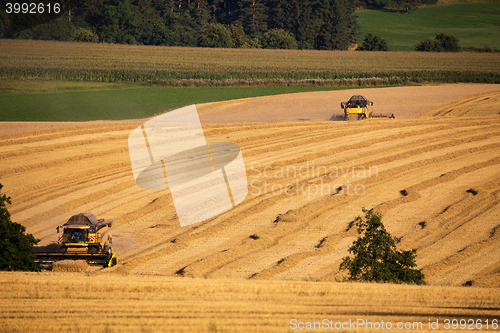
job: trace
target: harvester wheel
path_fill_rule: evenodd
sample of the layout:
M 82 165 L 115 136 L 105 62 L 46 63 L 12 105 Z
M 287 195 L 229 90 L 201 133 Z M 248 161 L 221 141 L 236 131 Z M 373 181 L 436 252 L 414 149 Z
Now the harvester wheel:
M 112 253 L 112 249 L 109 245 L 105 245 L 103 251 L 104 253 L 108 253 L 110 256 Z

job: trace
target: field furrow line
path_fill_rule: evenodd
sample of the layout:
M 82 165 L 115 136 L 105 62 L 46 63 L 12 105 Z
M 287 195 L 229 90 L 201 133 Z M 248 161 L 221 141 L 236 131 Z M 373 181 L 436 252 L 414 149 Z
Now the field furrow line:
M 39 169 L 46 169 L 51 167 L 63 165 L 69 162 L 80 161 L 84 159 L 88 159 L 105 156 L 118 154 L 128 152 L 128 148 L 119 148 L 102 151 L 83 154 L 57 159 L 52 159 L 48 161 L 31 164 L 26 165 L 17 167 L 4 169 L 0 171 L 2 176 L 6 176 Z
M 83 134 L 97 134 L 111 132 L 123 132 L 121 131 L 130 132 L 141 123 L 135 124 L 120 124 L 98 125 L 88 125 L 82 122 L 81 127 L 74 127 L 50 130 L 44 129 L 39 131 L 0 137 L 0 146 L 8 146 L 25 144 L 48 141 L 49 142 L 56 139 L 77 137 Z M 43 128 L 43 124 L 39 126 Z
M 67 148 L 75 148 L 77 147 L 93 145 L 105 143 L 112 141 L 126 140 L 128 137 L 128 135 L 121 135 L 117 136 L 101 137 L 102 138 L 95 137 L 91 139 L 81 140 L 74 140 L 64 143 L 50 143 L 46 145 L 30 148 L 25 147 L 24 144 L 15 145 L 20 147 L 18 150 L 8 151 L 0 153 L 0 159 L 19 157 L 27 156 L 39 153 L 50 152 Z
M 11 195 L 17 199 L 13 207 L 14 211 L 20 205 L 26 204 L 29 205 L 32 200 L 43 202 L 45 200 L 77 191 L 88 186 L 87 182 L 92 182 L 92 180 L 129 178 L 132 179 L 130 168 L 130 163 L 125 162 L 123 163 L 115 163 L 87 169 L 67 175 L 61 176 L 57 176 L 49 180 L 40 180 L 39 182 L 24 186 L 19 187 L 11 191 Z
M 288 230 L 286 234 L 279 235 L 265 235 L 269 238 L 277 240 L 287 236 L 293 236 L 294 233 L 300 233 L 302 229 L 305 229 L 313 224 L 316 219 L 323 214 L 327 213 L 340 204 L 338 203 L 332 206 L 331 199 L 327 197 L 312 202 L 297 210 L 287 212 L 282 220 L 290 221 L 290 217 L 285 217 L 291 215 L 301 216 L 300 220 L 311 221 L 304 224 L 299 227 Z M 307 252 L 295 253 L 279 262 L 275 267 L 260 272 L 255 276 L 264 276 L 261 278 L 269 278 L 276 274 L 280 273 L 289 269 L 298 263 L 298 259 L 302 260 L 310 256 L 314 256 L 326 254 L 334 251 L 335 247 L 333 246 L 326 247 L 322 246 L 319 251 L 315 250 Z M 496 158 L 492 160 L 484 163 L 479 166 L 475 165 L 461 169 L 461 173 L 453 172 L 453 179 L 457 177 L 462 173 L 470 172 L 471 170 L 475 170 L 480 167 L 485 167 L 498 164 L 500 163 L 500 158 Z M 415 195 L 411 197 L 407 194 L 401 199 L 396 199 L 400 204 L 410 202 L 419 198 Z M 385 179 L 392 180 L 392 177 L 383 173 L 376 183 Z M 347 231 L 348 234 L 342 235 L 341 238 L 356 236 L 352 231 Z M 435 185 L 435 179 L 427 183 Z M 440 162 L 433 159 L 429 162 L 436 163 Z M 338 238 L 340 236 L 336 234 L 331 236 Z M 310 214 L 304 213 L 304 209 L 311 213 Z M 446 181 L 452 180 L 445 176 Z M 436 178 L 443 180 L 443 176 Z M 375 209 L 380 210 L 380 205 Z M 368 191 L 370 187 L 366 183 Z M 492 149 L 498 147 L 495 145 Z M 412 190 L 406 189 L 407 192 Z M 394 173 L 389 171 L 390 174 Z M 423 188 L 419 188 L 421 191 Z

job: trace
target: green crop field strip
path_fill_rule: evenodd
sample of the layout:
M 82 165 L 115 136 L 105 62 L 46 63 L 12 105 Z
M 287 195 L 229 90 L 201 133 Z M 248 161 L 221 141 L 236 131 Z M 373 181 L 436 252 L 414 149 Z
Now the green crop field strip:
M 458 38 L 461 47 L 483 47 L 487 45 L 492 48 L 500 49 L 500 31 L 499 27 L 500 15 L 500 3 L 496 2 L 486 3 L 461 3 L 446 5 L 423 7 L 407 15 L 396 12 L 375 10 L 359 10 L 355 13 L 358 17 L 358 22 L 361 28 L 358 38 L 358 45 L 362 44 L 364 36 L 369 33 L 381 36 L 386 40 L 391 51 L 413 51 L 418 41 L 424 38 L 433 38 L 441 32 L 453 35 Z
M 0 121 L 79 121 L 102 120 L 138 119 L 154 116 L 186 105 L 260 96 L 313 91 L 340 89 L 333 87 L 318 87 L 314 86 L 304 87 L 288 87 L 284 86 L 268 87 L 169 87 L 164 88 L 135 86 L 127 87 L 106 87 L 107 84 L 102 84 L 101 90 L 96 90 L 99 87 L 82 85 L 83 91 L 60 91 L 56 88 L 52 91 L 43 93 L 35 90 L 29 93 L 6 93 L 0 94 Z M 0 80 L 0 85 L 5 84 L 6 80 Z M 28 82 L 36 84 L 41 82 Z

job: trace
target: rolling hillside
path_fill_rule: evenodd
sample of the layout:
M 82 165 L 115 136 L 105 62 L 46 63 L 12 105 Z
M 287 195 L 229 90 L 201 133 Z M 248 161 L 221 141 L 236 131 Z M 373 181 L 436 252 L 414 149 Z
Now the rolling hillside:
M 358 22 L 360 26 L 360 33 L 357 39 L 358 45 L 362 44 L 365 34 L 370 33 L 381 36 L 386 40 L 390 51 L 413 51 L 419 40 L 426 38 L 433 38 L 440 33 L 450 34 L 458 38 L 460 47 L 474 47 L 481 48 L 487 45 L 491 48 L 500 49 L 499 31 L 497 27 L 500 16 L 500 2 L 464 2 L 460 3 L 450 3 L 434 6 L 423 7 L 407 15 L 387 10 L 359 10 L 354 14 L 358 16 Z
M 199 224 L 180 228 L 169 191 L 141 189 L 135 185 L 131 172 L 127 143 L 128 134 L 142 121 L 39 124 L 34 127 L 28 123 L 2 123 L 4 137 L 0 140 L 0 173 L 5 192 L 12 197 L 13 205 L 9 208 L 14 221 L 21 223 L 45 245 L 57 239 L 56 227 L 78 212 L 93 212 L 97 217 L 114 218 L 113 234 L 120 265 L 105 271 L 131 274 L 244 279 L 278 279 L 335 281 L 342 278 L 337 268 L 357 234 L 351 223 L 364 207 L 382 212 L 387 229 L 400 239 L 398 246 L 404 249 L 418 248 L 417 262 L 430 285 L 464 285 L 499 287 L 499 242 L 500 138 L 498 130 L 499 116 L 493 112 L 479 118 L 468 112 L 462 117 L 447 117 L 434 110 L 429 118 L 335 122 L 326 120 L 236 123 L 209 122 L 211 105 L 199 105 L 207 141 L 232 141 L 242 148 L 250 191 L 246 199 L 234 209 Z M 381 88 L 379 100 L 375 88 L 369 91 L 379 110 L 398 107 L 397 92 L 406 87 Z M 314 93 L 317 104 L 309 106 L 312 115 L 317 108 L 330 108 L 329 115 L 338 112 L 337 106 L 346 92 Z M 428 93 L 418 95 L 427 87 L 407 87 L 415 98 L 426 99 L 424 112 L 430 105 L 452 107 L 436 94 L 436 99 L 430 99 Z M 287 99 L 305 95 L 285 95 L 269 104 L 269 115 L 289 106 Z M 498 99 L 498 86 L 466 85 L 465 97 L 480 86 L 492 95 L 489 100 Z M 242 110 L 253 105 L 253 100 L 230 101 L 226 106 L 239 104 Z M 445 86 L 451 94 L 459 86 Z M 492 106 L 498 114 L 498 102 Z

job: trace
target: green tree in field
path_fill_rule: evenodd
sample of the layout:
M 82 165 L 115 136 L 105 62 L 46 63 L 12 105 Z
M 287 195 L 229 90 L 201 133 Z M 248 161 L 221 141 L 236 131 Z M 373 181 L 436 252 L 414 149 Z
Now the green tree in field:
M 98 36 L 90 30 L 88 29 L 83 28 L 79 28 L 73 35 L 71 40 L 73 41 L 80 42 L 88 42 L 97 43 L 99 40 Z
M 436 43 L 438 43 L 443 51 L 446 52 L 457 52 L 461 50 L 458 39 L 452 35 L 448 35 L 443 33 L 441 33 L 436 36 Z
M 0 270 L 12 271 L 16 270 L 27 271 L 40 271 L 41 267 L 39 264 L 34 262 L 35 258 L 33 251 L 33 246 L 39 242 L 39 239 L 35 239 L 32 234 L 25 235 L 25 227 L 18 223 L 10 221 L 10 215 L 6 207 L 6 205 L 11 203 L 10 198 L 4 194 L 0 196 Z M 0 190 L 4 187 L 0 184 Z
M 228 28 L 231 35 L 231 41 L 232 47 L 237 48 L 257 48 L 261 46 L 256 38 L 249 38 L 245 33 L 243 28 L 241 24 L 234 25 L 236 24 L 232 24 L 228 26 Z
M 297 49 L 298 45 L 295 39 L 291 34 L 286 31 L 282 29 L 272 29 L 265 33 L 262 40 L 262 44 L 263 48 L 274 49 Z
M 461 50 L 461 48 L 459 45 L 459 41 L 456 37 L 442 33 L 439 33 L 434 40 L 429 38 L 424 39 L 419 42 L 416 46 L 415 51 L 435 52 L 457 52 Z
M 367 51 L 388 51 L 388 46 L 386 40 L 379 36 L 368 33 L 365 37 L 362 46 L 359 47 L 358 50 Z
M 232 47 L 231 38 L 231 34 L 228 28 L 222 24 L 216 23 L 210 23 L 205 26 L 199 37 L 199 46 L 205 47 L 220 48 L 227 48 Z
M 386 230 L 382 222 L 382 215 L 375 212 L 363 210 L 366 214 L 364 218 L 359 216 L 355 219 L 358 233 L 361 235 L 347 251 L 355 256 L 353 258 L 346 256 L 340 265 L 340 270 L 347 270 L 349 274 L 348 280 L 356 281 L 404 283 L 425 284 L 423 273 L 419 270 L 415 269 L 416 249 L 409 251 L 400 251 L 396 249 L 396 238 L 391 236 Z
M 418 6 L 422 4 L 422 0 L 396 0 L 395 2 L 397 3 L 399 7 L 404 9 L 405 13 L 407 13 L 411 10 L 418 8 Z

